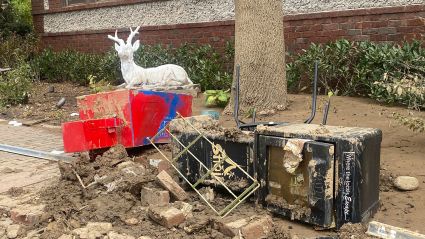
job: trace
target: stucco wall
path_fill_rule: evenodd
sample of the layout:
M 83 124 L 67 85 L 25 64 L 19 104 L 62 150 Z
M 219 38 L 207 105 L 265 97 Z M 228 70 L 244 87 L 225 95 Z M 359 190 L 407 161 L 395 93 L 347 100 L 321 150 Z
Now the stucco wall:
M 51 14 L 44 15 L 44 31 L 49 33 L 90 30 L 110 29 L 141 25 L 146 26 L 206 22 L 229 20 L 234 20 L 234 4 L 233 0 L 171 0 L 169 1 L 163 1 L 121 6 Z M 284 0 L 284 14 L 293 14 L 354 9 L 419 4 L 425 4 L 425 0 L 336 0 Z

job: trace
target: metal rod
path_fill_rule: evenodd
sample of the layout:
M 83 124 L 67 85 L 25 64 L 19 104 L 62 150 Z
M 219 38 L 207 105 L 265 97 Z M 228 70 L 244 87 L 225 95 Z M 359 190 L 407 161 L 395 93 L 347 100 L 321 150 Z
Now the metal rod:
M 73 160 L 75 158 L 68 156 L 58 155 L 47 152 L 32 149 L 15 146 L 0 144 L 0 151 L 22 155 L 30 157 L 38 158 L 47 160 L 52 161 L 57 161 L 62 160 L 65 162 Z
M 236 68 L 236 83 L 235 87 L 234 112 L 233 114 L 238 128 L 240 128 L 241 121 L 240 123 L 239 118 L 239 93 L 240 75 L 240 65 L 237 65 Z
M 313 86 L 312 101 L 312 108 L 311 113 L 309 117 L 304 123 L 310 124 L 314 119 L 315 118 L 316 110 L 317 93 L 317 89 L 318 71 L 318 61 L 315 61 L 314 78 Z
M 327 124 L 327 120 L 330 106 L 331 102 L 331 100 L 329 99 L 325 106 L 323 115 L 322 124 L 322 125 L 326 125 Z

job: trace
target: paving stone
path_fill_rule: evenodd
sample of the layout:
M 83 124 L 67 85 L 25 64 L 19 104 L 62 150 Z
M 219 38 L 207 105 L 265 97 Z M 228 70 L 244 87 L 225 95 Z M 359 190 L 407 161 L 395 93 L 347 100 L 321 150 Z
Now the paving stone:
M 150 206 L 148 212 L 149 217 L 156 222 L 161 225 L 165 227 L 170 228 L 177 226 L 185 221 L 185 217 L 183 213 L 183 212 L 176 208 L 168 206 L 163 207 L 157 206 Z
M 166 171 L 161 171 L 157 176 L 156 178 L 158 183 L 164 188 L 170 192 L 173 197 L 180 201 L 185 201 L 188 197 L 187 193 L 176 183 Z
M 141 202 L 146 205 L 152 205 L 165 206 L 169 204 L 170 200 L 170 196 L 168 191 L 164 191 L 152 188 L 144 187 L 143 187 L 141 191 Z

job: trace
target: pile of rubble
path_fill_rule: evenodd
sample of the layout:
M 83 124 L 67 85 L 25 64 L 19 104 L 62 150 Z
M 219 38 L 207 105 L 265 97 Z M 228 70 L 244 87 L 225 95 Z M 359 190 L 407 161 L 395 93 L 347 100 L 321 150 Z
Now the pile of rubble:
M 8 212 L 10 217 L 7 221 L 0 221 L 0 238 L 90 238 L 108 238 L 112 239 L 125 238 L 227 238 L 231 237 L 244 238 L 290 238 L 290 235 L 273 223 L 273 219 L 265 210 L 250 203 L 243 204 L 229 216 L 223 219 L 215 215 L 213 211 L 206 206 L 192 190 L 184 190 L 167 161 L 149 160 L 145 157 L 129 158 L 124 147 L 116 146 L 94 159 L 84 156 L 72 163 L 59 163 L 61 178 L 58 182 L 42 190 L 38 198 L 31 201 L 31 206 L 13 209 Z M 231 201 L 224 195 L 214 194 L 212 189 L 206 188 L 207 197 L 219 204 L 226 205 Z

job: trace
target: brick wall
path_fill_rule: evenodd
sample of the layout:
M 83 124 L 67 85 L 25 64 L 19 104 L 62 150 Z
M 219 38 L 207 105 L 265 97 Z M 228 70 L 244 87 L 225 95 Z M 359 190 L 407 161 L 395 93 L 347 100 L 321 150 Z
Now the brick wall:
M 406 40 L 418 39 L 423 41 L 425 37 L 425 5 L 411 5 L 411 6 L 377 8 L 306 14 L 289 15 L 284 17 L 285 31 L 285 41 L 288 52 L 298 51 L 305 48 L 311 43 L 324 43 L 343 38 L 351 40 L 368 40 L 378 42 L 394 41 L 399 42 Z M 226 42 L 234 38 L 234 21 L 220 21 L 222 22 L 198 23 L 145 27 L 141 28 L 140 40 L 144 44 L 171 44 L 176 47 L 186 42 L 194 44 L 210 44 L 220 51 L 224 50 Z M 113 44 L 105 35 L 112 34 L 114 29 L 106 30 L 59 33 L 42 33 L 42 42 L 45 47 L 49 46 L 55 50 L 60 50 L 68 48 L 86 52 L 102 52 L 111 48 Z M 126 37 L 128 30 L 123 29 L 119 31 L 121 37 Z

